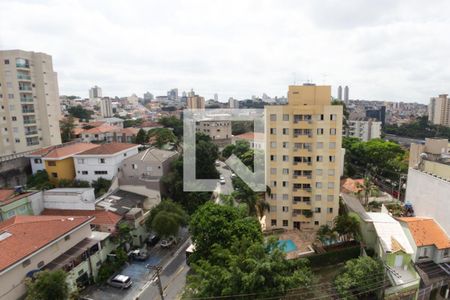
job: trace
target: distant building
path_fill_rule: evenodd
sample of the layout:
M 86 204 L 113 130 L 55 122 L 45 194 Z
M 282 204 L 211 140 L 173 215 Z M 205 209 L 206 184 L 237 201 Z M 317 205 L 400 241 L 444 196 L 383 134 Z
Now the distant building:
M 154 95 L 151 93 L 149 92 L 145 92 L 147 93 L 144 93 L 143 97 L 144 101 L 150 101 L 154 99 Z
M 113 113 L 111 99 L 109 98 L 102 98 L 100 101 L 100 108 L 102 117 L 108 118 L 113 116 Z
M 380 121 L 382 126 L 384 127 L 386 118 L 386 106 L 381 106 L 380 108 L 376 109 L 366 109 L 366 118 L 374 119 Z
M 338 100 L 342 100 L 342 86 L 340 86 L 338 87 L 337 98 Z
M 231 97 L 230 97 L 228 101 L 229 103 L 229 107 L 233 109 L 235 109 L 239 108 L 239 101 Z
M 136 94 L 132 94 L 131 96 L 127 97 L 127 101 L 129 105 L 131 105 L 136 106 L 138 103 L 139 99 Z
M 193 94 L 193 92 L 191 92 L 188 97 L 187 102 L 187 108 L 190 109 L 205 109 L 205 98 L 198 95 Z
M 178 89 L 176 88 L 169 90 L 167 93 L 168 100 L 174 101 L 178 100 Z
M 61 115 L 57 74 L 53 69 L 52 56 L 43 53 L 15 50 L 1 50 L 0 55 L 0 101 L 4 105 L 0 105 L 0 152 L 0 156 L 29 151 L 61 143 L 61 137 L 59 125 L 59 120 Z
M 432 124 L 436 125 L 440 125 L 450 127 L 450 100 L 447 94 L 442 94 L 437 97 L 433 97 L 430 99 L 430 103 L 428 107 L 428 119 Z
M 34 215 L 34 211 L 33 206 L 34 206 L 33 199 L 35 193 L 41 193 L 36 191 L 30 192 L 20 192 L 14 189 L 0 189 L 0 222 L 2 222 L 13 217 L 17 215 Z
M 349 126 L 348 131 L 348 136 L 360 138 L 361 140 L 366 142 L 372 139 L 381 138 L 381 122 L 377 121 L 369 120 L 349 120 L 348 123 Z
M 214 101 L 217 102 L 219 101 L 218 95 L 216 92 L 214 95 Z
M 345 86 L 344 91 L 344 101 L 347 103 L 349 99 L 349 87 L 347 86 Z
M 216 144 L 221 147 L 231 143 L 232 139 L 232 134 L 231 121 L 216 121 L 212 118 L 211 120 L 202 120 L 196 122 L 196 133 L 202 133 L 209 136 L 211 138 L 212 142 Z
M 243 140 L 248 141 L 251 149 L 261 149 L 261 150 L 265 149 L 265 137 L 264 133 L 251 132 L 247 132 L 239 135 L 233 136 L 233 144 L 234 144 L 238 141 Z
M 96 86 L 95 86 L 89 89 L 89 99 L 92 100 L 102 98 L 102 89 L 100 87 Z

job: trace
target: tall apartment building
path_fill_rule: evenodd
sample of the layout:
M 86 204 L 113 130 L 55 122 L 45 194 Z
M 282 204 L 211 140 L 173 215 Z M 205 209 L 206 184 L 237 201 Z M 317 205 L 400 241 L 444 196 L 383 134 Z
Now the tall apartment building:
M 360 138 L 361 140 L 366 142 L 372 139 L 381 138 L 381 121 L 375 121 L 370 119 L 368 120 L 349 120 L 348 136 L 353 137 Z
M 347 86 L 345 86 L 344 91 L 344 101 L 347 103 L 349 100 L 349 87 Z
M 428 119 L 432 124 L 436 125 L 440 125 L 450 127 L 450 100 L 447 94 L 442 94 L 437 97 L 430 98 L 430 103 L 428 107 Z
M 342 86 L 340 86 L 339 85 L 338 90 L 337 94 L 338 93 L 337 99 L 339 100 L 342 100 Z
M 239 101 L 231 97 L 230 97 L 228 101 L 229 105 L 229 108 L 238 109 L 239 107 Z
M 317 86 L 309 84 L 301 86 L 289 86 L 288 99 L 288 105 L 266 106 L 265 110 L 266 122 L 266 178 L 267 184 L 271 189 L 271 194 L 267 199 L 270 205 L 270 211 L 266 216 L 266 228 L 280 228 L 291 229 L 310 228 L 317 229 L 322 225 L 332 225 L 333 219 L 338 215 L 339 199 L 339 188 L 342 134 L 342 106 L 334 106 L 330 104 L 331 94 L 331 86 Z
M 100 108 L 102 117 L 109 118 L 113 116 L 112 103 L 110 98 L 104 98 L 100 100 Z
M 100 87 L 96 86 L 90 88 L 89 93 L 89 99 L 93 100 L 95 99 L 102 98 L 102 89 Z
M 59 127 L 60 109 L 57 73 L 53 71 L 52 57 L 48 54 L 18 50 L 5 50 L 0 52 L 0 155 L 4 155 L 28 151 L 61 143 L 60 129 Z
M 202 97 L 198 95 L 195 95 L 193 92 L 188 96 L 187 101 L 187 108 L 190 109 L 204 109 L 205 107 L 205 102 L 204 97 Z

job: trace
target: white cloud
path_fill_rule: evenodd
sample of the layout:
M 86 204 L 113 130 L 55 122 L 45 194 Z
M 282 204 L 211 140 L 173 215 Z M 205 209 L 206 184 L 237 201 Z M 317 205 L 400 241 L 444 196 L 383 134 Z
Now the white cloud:
M 352 98 L 427 102 L 430 96 L 449 92 L 449 62 L 450 42 L 446 37 L 450 27 L 450 22 L 443 12 L 448 11 L 450 4 L 443 0 L 425 4 L 421 1 L 359 1 L 355 0 L 295 1 L 230 0 L 216 1 L 184 0 L 170 1 L 51 1 L 12 1 L 0 0 L 0 49 L 21 49 L 45 52 L 53 56 L 55 70 L 59 73 L 60 94 L 77 94 L 86 97 L 89 87 L 96 84 L 103 87 L 104 94 L 124 96 L 133 93 L 141 94 L 148 90 L 156 94 L 163 94 L 170 88 L 177 87 L 181 90 L 188 90 L 192 87 L 203 96 L 210 97 L 216 92 L 223 101 L 231 96 L 241 98 L 256 94 L 285 95 L 288 84 L 303 82 L 310 79 L 319 84 L 349 85 Z

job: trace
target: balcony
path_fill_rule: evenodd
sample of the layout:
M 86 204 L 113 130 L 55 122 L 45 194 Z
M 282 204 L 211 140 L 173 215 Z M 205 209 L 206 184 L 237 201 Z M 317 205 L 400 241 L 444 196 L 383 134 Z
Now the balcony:
M 22 109 L 22 113 L 25 113 L 23 114 L 28 113 L 35 113 L 35 110 L 33 109 Z
M 19 90 L 22 92 L 25 92 L 32 91 L 32 87 L 30 86 L 19 86 Z
M 28 103 L 32 103 L 34 101 L 32 97 L 21 97 L 20 100 L 22 102 Z
M 30 135 L 34 135 L 38 134 L 38 131 L 36 130 L 31 130 L 33 131 L 29 131 L 25 132 L 25 135 L 29 136 Z
M 27 146 L 39 145 L 39 141 L 35 140 L 37 141 L 33 141 L 27 142 Z
M 19 68 L 29 69 L 30 67 L 29 63 L 21 62 L 16 62 L 16 67 Z
M 36 124 L 36 120 L 34 119 L 24 119 L 24 124 Z
M 24 81 L 29 81 L 31 80 L 31 76 L 30 75 L 22 74 L 17 74 L 17 78 L 19 81 L 26 80 Z

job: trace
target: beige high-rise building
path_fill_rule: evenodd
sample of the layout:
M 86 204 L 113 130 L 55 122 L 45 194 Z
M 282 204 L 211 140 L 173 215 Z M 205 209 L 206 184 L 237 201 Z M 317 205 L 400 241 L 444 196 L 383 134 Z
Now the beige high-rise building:
M 433 97 L 430 99 L 430 103 L 428 107 L 428 119 L 432 124 L 436 125 L 440 125 L 450 127 L 450 100 L 447 94 L 442 94 L 437 97 Z
M 0 155 L 18 153 L 62 143 L 59 125 L 60 113 L 59 92 L 58 88 L 57 73 L 53 71 L 52 57 L 48 54 L 18 50 L 6 50 L 0 52 Z
M 270 205 L 270 212 L 266 214 L 266 229 L 276 228 L 295 229 L 305 228 L 317 229 L 322 225 L 332 226 L 333 219 L 338 215 L 342 132 L 342 105 L 331 105 L 331 87 L 308 84 L 301 86 L 289 86 L 288 99 L 288 105 L 266 106 L 266 178 L 267 184 L 271 189 L 271 194 L 267 199 Z
M 205 109 L 205 102 L 204 97 L 198 96 L 200 95 L 191 94 L 188 96 L 187 103 L 187 108 L 190 109 Z

